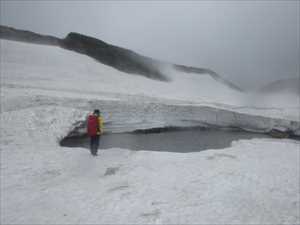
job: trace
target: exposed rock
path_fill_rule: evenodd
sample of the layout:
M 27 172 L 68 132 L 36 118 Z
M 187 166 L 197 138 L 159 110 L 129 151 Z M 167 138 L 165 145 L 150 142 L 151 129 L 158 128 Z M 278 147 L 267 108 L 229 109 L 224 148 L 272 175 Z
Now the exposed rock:
M 220 75 L 213 71 L 209 69 L 205 68 L 199 68 L 182 65 L 176 65 L 176 64 L 174 65 L 175 69 L 188 73 L 189 73 L 208 74 L 217 81 L 222 83 L 228 86 L 233 89 L 237 90 L 238 91 L 243 91 L 241 88 L 229 81 L 224 79 Z
M 288 138 L 290 135 L 288 131 L 284 131 L 277 129 L 273 129 L 269 132 L 270 136 L 271 136 L 275 138 Z
M 10 27 L 2 26 L 0 24 L 0 39 L 3 39 L 17 41 L 32 43 L 36 44 L 53 45 L 59 45 L 60 39 L 52 36 L 47 35 L 43 35 L 28 31 L 15 29 Z
M 160 65 L 159 61 L 156 61 L 152 59 L 138 54 L 130 50 L 111 45 L 100 40 L 80 34 L 76 33 L 70 33 L 66 38 L 62 40 L 61 45 L 64 48 L 75 51 L 79 53 L 87 55 L 99 61 L 104 64 L 111 66 L 119 70 L 124 72 L 143 75 L 149 78 L 165 81 L 169 80 L 159 69 Z

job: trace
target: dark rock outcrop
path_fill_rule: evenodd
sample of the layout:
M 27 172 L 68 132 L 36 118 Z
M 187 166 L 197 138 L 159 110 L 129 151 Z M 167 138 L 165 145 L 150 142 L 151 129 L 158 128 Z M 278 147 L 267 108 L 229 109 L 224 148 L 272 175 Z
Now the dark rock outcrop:
M 12 27 L 2 26 L 0 24 L 0 39 L 4 39 L 8 40 L 24 42 L 38 44 L 49 45 L 53 45 L 58 46 L 60 41 L 60 39 L 52 36 L 45 35 L 41 35 L 33 32 L 22 30 L 11 28 Z
M 276 129 L 272 129 L 269 133 L 270 136 L 274 138 L 289 138 L 290 134 L 288 131 L 284 131 Z
M 61 47 L 81 53 L 89 56 L 104 64 L 111 66 L 119 70 L 124 72 L 143 75 L 149 78 L 165 81 L 169 80 L 159 69 L 161 63 L 152 59 L 138 54 L 130 50 L 111 45 L 100 40 L 80 34 L 76 33 L 70 33 L 66 38 L 61 41 Z
M 203 68 L 199 68 L 182 65 L 174 65 L 175 69 L 176 69 L 183 72 L 190 73 L 207 74 L 208 74 L 217 81 L 222 83 L 228 86 L 233 89 L 237 90 L 238 91 L 243 91 L 241 88 L 231 82 L 227 80 L 226 80 L 219 75 L 215 72 L 209 69 Z

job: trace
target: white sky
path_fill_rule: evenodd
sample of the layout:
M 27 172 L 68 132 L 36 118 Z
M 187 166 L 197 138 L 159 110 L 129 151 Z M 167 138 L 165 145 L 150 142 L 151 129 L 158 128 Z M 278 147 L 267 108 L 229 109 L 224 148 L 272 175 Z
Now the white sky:
M 244 87 L 250 87 L 259 86 L 275 80 L 299 76 L 300 46 L 299 42 L 300 34 L 300 1 L 163 1 L 77 1 L 44 1 L 2 1 L 0 24 L 57 36 L 62 38 L 72 31 L 78 32 L 98 38 L 112 44 L 131 49 L 148 56 L 175 63 L 209 68 L 217 72 L 224 77 Z

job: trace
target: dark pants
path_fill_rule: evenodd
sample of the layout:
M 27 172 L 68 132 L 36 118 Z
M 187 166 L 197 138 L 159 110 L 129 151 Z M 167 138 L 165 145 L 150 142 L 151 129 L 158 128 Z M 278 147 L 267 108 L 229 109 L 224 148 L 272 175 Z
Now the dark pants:
M 91 154 L 93 155 L 97 155 L 97 153 L 99 146 L 100 139 L 100 135 L 95 135 L 97 136 L 92 136 L 90 139 L 90 146 Z

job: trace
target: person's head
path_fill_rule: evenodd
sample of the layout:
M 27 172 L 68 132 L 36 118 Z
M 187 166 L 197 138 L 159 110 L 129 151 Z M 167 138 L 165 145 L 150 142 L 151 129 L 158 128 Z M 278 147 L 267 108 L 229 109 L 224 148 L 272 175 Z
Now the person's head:
M 99 116 L 100 114 L 100 110 L 99 109 L 95 109 L 94 112 L 95 115 Z

